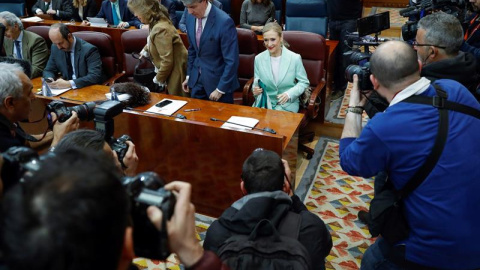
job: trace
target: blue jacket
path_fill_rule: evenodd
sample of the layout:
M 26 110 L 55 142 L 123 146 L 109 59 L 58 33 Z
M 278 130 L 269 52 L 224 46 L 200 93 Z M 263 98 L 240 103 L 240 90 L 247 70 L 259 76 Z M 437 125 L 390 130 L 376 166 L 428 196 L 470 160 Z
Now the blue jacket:
M 185 8 L 179 23 L 178 28 L 184 33 L 188 32 L 187 31 L 186 26 L 186 17 L 188 13 L 188 12 L 187 8 Z M 223 4 L 217 0 L 213 0 L 211 3 L 215 6 L 219 8 L 219 9 L 223 9 Z
M 127 6 L 127 0 L 116 0 L 119 1 L 120 18 L 119 19 L 124 22 L 128 22 L 130 26 L 133 26 L 137 28 L 140 28 L 141 23 L 138 18 L 133 15 Z M 110 0 L 106 0 L 102 2 L 101 8 L 99 12 L 96 17 L 101 18 L 103 18 L 107 20 L 108 24 L 113 25 L 114 25 L 112 11 L 112 6 Z
M 212 5 L 204 28 L 201 36 L 200 47 L 197 46 L 195 32 L 196 18 L 190 14 L 187 15 L 187 34 L 189 42 L 187 75 L 189 75 L 188 87 L 191 89 L 196 85 L 200 77 L 200 69 L 201 71 L 201 82 L 208 96 L 217 88 L 225 93 L 219 101 L 233 103 L 233 93 L 239 86 L 237 71 L 239 63 L 239 51 L 236 27 L 232 19 L 223 11 Z M 195 93 L 192 90 L 192 97 Z
M 480 201 L 480 180 L 480 160 L 477 156 L 480 152 L 480 120 L 458 112 L 449 111 L 449 123 L 448 138 L 442 154 L 437 164 L 425 181 L 405 199 L 405 212 L 411 231 L 409 237 L 405 240 L 407 260 L 427 266 L 445 269 L 478 269 L 480 265 L 480 235 L 477 230 L 480 219 L 478 212 Z M 396 189 L 401 189 L 419 168 L 431 151 L 437 134 L 439 114 L 437 109 L 430 106 L 400 102 L 386 109 L 383 113 L 379 113 L 369 121 L 358 138 L 343 138 L 340 142 L 340 160 L 343 170 L 352 175 L 371 177 L 382 171 L 386 171 Z M 453 80 L 437 80 L 435 83 L 440 85 L 448 94 L 448 100 L 467 105 L 480 110 L 480 105 L 466 88 Z M 421 95 L 434 96 L 436 90 L 431 86 Z

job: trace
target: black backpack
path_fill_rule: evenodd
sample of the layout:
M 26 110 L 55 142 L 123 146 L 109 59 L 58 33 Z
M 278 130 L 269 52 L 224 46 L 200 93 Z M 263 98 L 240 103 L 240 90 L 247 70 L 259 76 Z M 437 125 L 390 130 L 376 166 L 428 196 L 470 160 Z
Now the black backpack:
M 301 216 L 293 212 L 289 212 L 281 222 L 278 231 L 269 220 L 264 219 L 257 223 L 254 229 L 250 235 L 234 235 L 227 239 L 220 247 L 217 253 L 221 260 L 233 270 L 252 269 L 293 269 L 298 270 L 307 269 L 311 269 L 311 262 L 309 253 L 303 245 L 297 240 L 300 227 Z M 260 235 L 260 231 L 265 233 L 269 229 L 271 233 L 267 235 Z

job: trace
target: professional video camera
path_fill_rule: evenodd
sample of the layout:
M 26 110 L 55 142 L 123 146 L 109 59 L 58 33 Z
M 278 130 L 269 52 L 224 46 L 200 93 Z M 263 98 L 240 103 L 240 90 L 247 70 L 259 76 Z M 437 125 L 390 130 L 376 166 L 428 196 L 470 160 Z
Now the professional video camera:
M 371 71 L 370 70 L 370 64 L 369 62 L 371 55 L 370 53 L 364 53 L 357 51 L 348 51 L 343 54 L 343 60 L 345 65 L 349 64 L 346 69 L 345 72 L 346 79 L 350 82 L 353 82 L 353 75 L 357 73 L 358 79 L 358 86 L 361 91 L 372 90 L 373 86 L 370 80 Z
M 357 19 L 357 32 L 353 33 L 347 34 L 346 39 L 347 45 L 351 48 L 355 46 L 365 46 L 365 51 L 368 52 L 368 46 L 378 46 L 380 41 L 377 35 L 382 31 L 390 28 L 390 18 L 388 10 L 387 12 L 380 13 L 365 17 Z M 368 36 L 375 33 L 375 37 Z
M 135 254 L 138 256 L 161 260 L 165 260 L 170 254 L 168 247 L 168 238 L 166 226 L 166 221 L 170 219 L 173 214 L 176 201 L 176 197 L 172 192 L 168 191 L 163 188 L 164 184 L 163 180 L 154 172 L 145 172 L 133 177 L 123 177 L 123 184 L 131 201 L 131 214 L 133 222 L 133 234 Z M 163 214 L 162 221 L 162 228 L 159 232 L 150 221 L 147 215 L 147 209 L 151 204 L 161 209 Z
M 168 191 L 163 188 L 164 184 L 163 180 L 154 172 L 145 172 L 132 177 L 124 177 L 121 181 L 131 202 L 131 214 L 134 230 L 134 246 L 136 255 L 156 259 L 163 260 L 167 258 L 170 253 L 168 247 L 168 237 L 166 229 L 166 220 L 169 220 L 173 214 L 176 201 L 176 197 L 172 192 Z M 48 165 L 48 159 L 55 156 L 55 152 L 50 152 L 44 155 L 40 156 L 32 149 L 27 147 L 12 147 L 2 154 L 5 163 L 1 169 L 1 174 L 4 185 L 10 187 L 19 181 L 28 181 L 28 177 L 32 175 L 39 170 L 41 166 Z M 148 218 L 146 210 L 151 205 L 159 207 L 162 211 L 163 215 L 162 222 L 162 230 L 158 231 Z
M 422 0 L 419 4 L 413 5 L 399 11 L 400 15 L 404 17 L 408 17 L 410 19 L 402 27 L 402 36 L 405 41 L 414 40 L 416 35 L 418 20 L 433 12 L 441 11 L 452 15 L 456 17 L 463 22 L 465 14 L 467 5 L 465 0 Z
M 125 167 L 123 160 L 128 149 L 128 144 L 125 142 L 132 139 L 127 135 L 123 135 L 117 139 L 113 138 L 114 128 L 114 122 L 113 118 L 122 112 L 123 112 L 123 104 L 119 101 L 105 101 L 98 105 L 94 102 L 87 102 L 83 104 L 70 107 L 66 107 L 64 103 L 60 101 L 52 101 L 47 106 L 47 116 L 49 120 L 49 126 L 52 126 L 51 118 L 49 113 L 52 112 L 56 114 L 59 122 L 64 122 L 72 116 L 72 111 L 76 112 L 80 120 L 85 121 L 94 120 L 96 130 L 102 132 L 105 136 L 105 140 L 117 154 L 119 160 L 123 167 Z

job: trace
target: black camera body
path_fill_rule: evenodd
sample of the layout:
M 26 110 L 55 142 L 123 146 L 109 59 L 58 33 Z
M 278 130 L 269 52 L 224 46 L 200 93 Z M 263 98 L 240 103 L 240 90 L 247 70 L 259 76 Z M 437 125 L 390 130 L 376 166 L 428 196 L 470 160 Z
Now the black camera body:
M 47 112 L 51 113 L 52 112 L 56 114 L 59 122 L 62 123 L 68 120 L 72 116 L 72 112 L 75 111 L 78 117 L 81 121 L 91 121 L 93 118 L 93 112 L 96 105 L 95 102 L 87 102 L 83 104 L 70 107 L 66 107 L 64 103 L 57 100 L 51 102 L 46 106 Z
M 171 192 L 163 189 L 163 181 L 155 172 L 146 172 L 138 174 L 134 177 L 123 177 L 123 184 L 131 201 L 131 214 L 133 222 L 133 234 L 135 255 L 160 260 L 165 260 L 170 254 L 168 246 L 168 238 L 166 225 L 166 221 L 172 217 L 176 201 L 175 195 Z M 146 209 L 151 205 L 156 206 L 161 209 L 163 214 L 162 221 L 162 230 L 158 231 L 148 218 Z
M 123 160 L 129 147 L 127 143 L 125 142 L 129 141 L 133 141 L 132 140 L 128 135 L 123 135 L 117 139 L 112 138 L 112 139 L 109 143 L 111 147 L 116 153 L 120 162 L 124 168 L 126 168 L 125 163 L 124 165 Z
M 358 79 L 358 85 L 360 90 L 363 91 L 372 90 L 373 88 L 370 78 L 371 73 L 370 68 L 370 64 L 369 62 L 371 55 L 370 53 L 363 53 L 359 51 L 348 51 L 343 54 L 343 58 L 344 66 L 348 65 L 345 71 L 345 77 L 349 82 L 353 82 L 353 75 L 357 73 Z

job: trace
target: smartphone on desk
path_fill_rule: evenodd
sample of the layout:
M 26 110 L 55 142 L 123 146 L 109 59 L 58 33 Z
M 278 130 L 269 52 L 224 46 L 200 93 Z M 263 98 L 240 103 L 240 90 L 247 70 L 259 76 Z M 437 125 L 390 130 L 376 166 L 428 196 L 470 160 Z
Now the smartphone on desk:
M 171 103 L 173 102 L 170 100 L 163 100 L 165 101 L 161 101 L 161 102 L 156 104 L 155 106 L 159 108 L 165 107 L 166 106 Z

